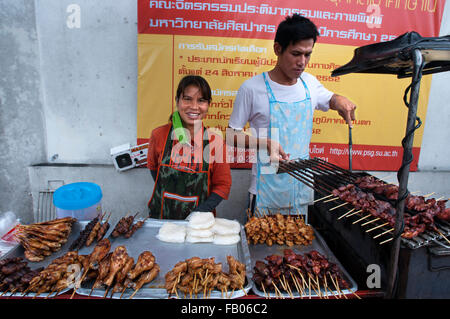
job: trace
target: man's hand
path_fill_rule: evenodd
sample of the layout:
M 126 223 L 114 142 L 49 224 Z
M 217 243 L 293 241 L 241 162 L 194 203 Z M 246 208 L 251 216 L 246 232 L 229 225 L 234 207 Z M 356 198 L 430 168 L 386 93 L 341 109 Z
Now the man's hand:
M 334 94 L 331 99 L 329 104 L 331 109 L 336 110 L 339 114 L 347 123 L 351 128 L 352 126 L 352 120 L 355 120 L 355 113 L 356 105 L 345 97 L 340 95 Z
M 286 154 L 283 149 L 281 145 L 276 141 L 271 139 L 261 138 L 259 139 L 258 140 L 258 147 L 261 148 L 266 148 L 268 152 L 268 154 L 270 158 L 270 162 L 274 163 L 278 163 L 281 159 L 281 161 L 285 161 L 289 160 L 289 158 L 290 154 Z

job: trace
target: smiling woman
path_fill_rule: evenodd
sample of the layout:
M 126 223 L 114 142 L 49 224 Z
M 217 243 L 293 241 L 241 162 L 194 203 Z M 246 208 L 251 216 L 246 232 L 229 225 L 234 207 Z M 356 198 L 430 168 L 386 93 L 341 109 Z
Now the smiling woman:
M 204 119 L 208 111 L 211 100 L 211 90 L 206 80 L 199 76 L 186 76 L 181 81 L 177 90 L 176 97 L 176 103 L 178 112 L 185 128 L 189 130 L 191 136 L 194 136 L 194 124 L 196 121 L 200 121 Z
M 223 199 L 227 199 L 231 188 L 231 175 L 229 165 L 226 161 L 224 142 L 221 137 L 205 128 L 202 121 L 207 115 L 212 96 L 210 87 L 206 80 L 200 76 L 190 75 L 181 79 L 176 92 L 176 101 L 177 111 L 172 114 L 169 123 L 153 130 L 149 142 L 147 167 L 151 170 L 155 183 L 152 196 L 148 204 L 150 218 L 184 219 L 193 211 L 215 212 L 215 208 Z

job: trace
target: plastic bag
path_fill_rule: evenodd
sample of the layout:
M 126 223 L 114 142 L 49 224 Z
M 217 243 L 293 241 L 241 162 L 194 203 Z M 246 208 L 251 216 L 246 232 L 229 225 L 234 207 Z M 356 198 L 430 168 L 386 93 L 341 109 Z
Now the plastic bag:
M 18 242 L 14 236 L 16 225 L 20 224 L 20 220 L 16 216 L 14 212 L 8 211 L 0 214 L 0 257 L 6 253 L 18 244 Z

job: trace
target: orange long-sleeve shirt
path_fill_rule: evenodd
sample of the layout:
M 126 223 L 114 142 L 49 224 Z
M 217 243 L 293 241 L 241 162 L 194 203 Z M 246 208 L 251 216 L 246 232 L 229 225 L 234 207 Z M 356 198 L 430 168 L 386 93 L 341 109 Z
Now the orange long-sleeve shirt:
M 226 147 L 222 138 L 216 134 L 209 134 L 209 148 L 204 148 L 204 150 L 209 152 L 209 157 L 210 172 L 209 193 L 215 193 L 224 199 L 228 199 L 232 182 L 230 168 L 229 164 L 226 161 Z M 151 170 L 158 170 L 161 163 L 163 153 L 166 141 L 169 133 L 171 128 L 171 124 L 167 124 L 157 128 L 152 131 L 149 141 L 147 160 L 147 167 Z M 173 140 L 172 151 L 171 155 L 173 159 L 179 158 L 185 158 L 178 165 L 192 171 L 200 171 L 202 163 L 201 157 L 204 155 L 199 148 L 191 148 L 189 152 L 183 152 L 183 148 L 178 145 L 178 140 Z M 197 141 L 203 136 L 197 136 L 191 140 L 191 145 L 194 145 L 193 140 Z

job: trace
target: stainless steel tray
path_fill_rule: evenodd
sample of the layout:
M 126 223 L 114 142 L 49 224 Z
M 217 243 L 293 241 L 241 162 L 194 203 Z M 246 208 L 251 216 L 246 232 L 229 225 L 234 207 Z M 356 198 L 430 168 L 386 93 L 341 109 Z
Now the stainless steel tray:
M 163 242 L 156 238 L 160 228 L 164 223 L 169 222 L 181 224 L 187 224 L 187 221 L 171 220 L 147 219 L 142 227 L 135 232 L 133 236 L 127 239 L 123 237 L 110 238 L 112 252 L 118 245 L 124 245 L 127 249 L 128 254 L 136 260 L 141 252 L 146 250 L 150 251 L 155 257 L 155 261 L 160 267 L 160 271 L 157 277 L 153 281 L 146 285 L 136 293 L 133 299 L 147 299 L 178 298 L 175 294 L 169 295 L 164 287 L 165 281 L 165 274 L 170 271 L 177 262 L 196 256 L 202 258 L 208 258 L 215 257 L 215 262 L 221 262 L 223 266 L 224 271 L 228 271 L 228 265 L 226 257 L 230 255 L 246 265 L 246 274 L 247 280 L 244 290 L 235 290 L 232 294 L 230 290 L 227 297 L 217 290 L 213 290 L 207 297 L 212 299 L 231 298 L 236 298 L 244 296 L 251 288 L 250 271 L 251 273 L 250 255 L 245 234 L 244 228 L 241 224 L 241 239 L 239 243 L 232 245 L 217 245 L 210 243 L 171 243 Z M 83 282 L 76 292 L 77 294 L 104 297 L 106 291 L 104 288 L 91 290 L 94 280 Z M 83 248 L 78 252 L 81 254 L 89 254 L 92 250 L 95 244 L 90 245 L 92 246 Z M 135 290 L 128 288 L 123 294 L 122 299 L 129 298 Z M 121 292 L 117 292 L 111 297 L 109 291 L 106 298 L 120 298 Z M 111 225 L 106 237 L 111 233 L 115 225 Z M 204 298 L 203 294 L 199 294 L 191 298 Z M 185 298 L 184 294 L 178 292 L 179 298 Z
M 348 294 L 356 291 L 358 287 L 356 283 L 347 272 L 331 251 L 317 230 L 314 230 L 315 238 L 310 245 L 306 246 L 302 245 L 295 245 L 291 247 L 284 245 L 275 245 L 270 246 L 263 244 L 249 245 L 249 249 L 251 257 L 251 268 L 250 272 L 253 277 L 253 269 L 257 260 L 266 262 L 264 258 L 270 255 L 278 255 L 283 256 L 284 249 L 292 249 L 297 254 L 305 254 L 312 250 L 315 250 L 324 255 L 329 261 L 337 264 L 342 272 L 343 272 L 344 278 L 349 284 L 351 288 L 340 290 L 344 294 Z M 252 290 L 257 296 L 275 298 L 279 296 L 274 293 L 266 290 L 266 294 L 258 288 L 256 284 L 252 280 Z M 294 298 L 314 297 L 318 297 L 318 294 L 311 288 L 311 295 L 309 293 L 301 295 L 297 292 L 293 286 L 292 288 L 292 294 Z M 322 296 L 340 296 L 336 289 L 325 292 L 323 287 L 320 292 Z M 282 289 L 282 296 L 285 298 L 291 298 L 293 297 Z M 328 288 L 332 287 L 331 282 Z
M 55 252 L 51 255 L 46 257 L 43 261 L 38 262 L 34 262 L 27 260 L 24 256 L 24 248 L 19 244 L 4 255 L 0 259 L 3 259 L 17 257 L 21 257 L 28 262 L 28 266 L 33 270 L 42 267 L 46 267 L 55 259 L 62 256 L 68 252 L 68 249 L 74 240 L 78 237 L 80 232 L 88 222 L 78 222 L 78 221 L 72 224 L 72 228 L 67 241 L 59 250 Z M 48 293 L 43 293 L 38 295 L 37 298 L 43 298 L 55 296 L 57 295 L 56 292 L 52 292 Z M 23 295 L 21 292 L 17 293 L 11 294 L 7 292 L 4 296 L 12 296 L 19 297 Z M 62 294 L 73 288 L 70 286 L 58 292 L 58 294 Z M 28 297 L 36 297 L 36 293 L 31 292 L 26 295 Z

